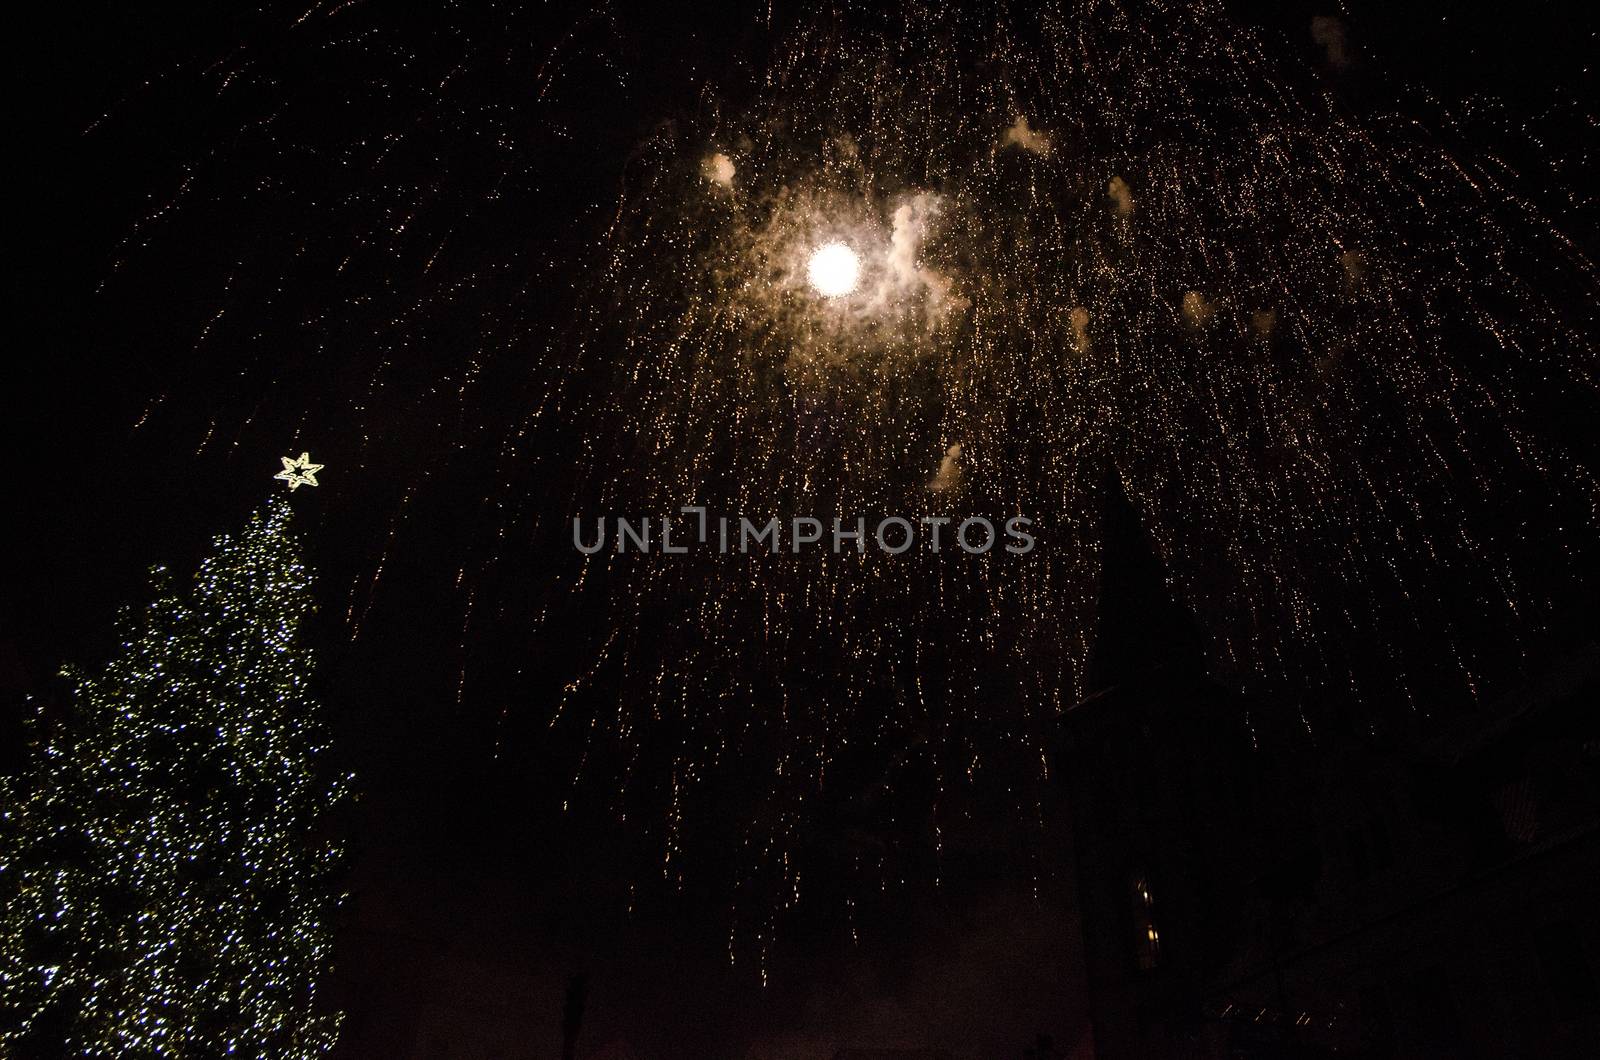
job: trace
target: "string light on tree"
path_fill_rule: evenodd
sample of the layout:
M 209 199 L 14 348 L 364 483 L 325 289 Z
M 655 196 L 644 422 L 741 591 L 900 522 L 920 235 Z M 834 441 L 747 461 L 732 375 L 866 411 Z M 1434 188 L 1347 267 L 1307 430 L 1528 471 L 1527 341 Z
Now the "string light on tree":
M 0 1014 L 0 1056 L 161 1057 L 233 1056 L 299 1060 L 326 1055 L 335 1045 L 341 1016 L 318 1003 L 317 988 L 328 967 L 340 850 L 314 828 L 345 791 L 346 781 L 323 767 L 327 741 L 307 680 L 312 659 L 298 632 L 312 605 L 310 576 L 300 561 L 288 500 L 280 497 L 252 516 L 241 535 L 220 538 L 188 586 L 156 570 L 154 600 L 123 615 L 118 654 L 96 672 L 69 670 L 74 708 L 60 719 L 40 708 L 30 720 L 33 742 L 28 769 L 0 781 Z

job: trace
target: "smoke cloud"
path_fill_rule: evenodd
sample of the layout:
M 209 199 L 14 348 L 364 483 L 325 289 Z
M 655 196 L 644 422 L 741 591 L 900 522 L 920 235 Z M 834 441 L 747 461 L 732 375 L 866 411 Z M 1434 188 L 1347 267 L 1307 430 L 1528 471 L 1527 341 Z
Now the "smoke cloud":
M 960 486 L 962 473 L 959 461 L 963 448 L 960 443 L 949 445 L 942 459 L 937 473 L 928 488 L 934 492 L 949 492 Z
M 894 212 L 884 278 L 873 307 L 880 308 L 891 301 L 901 302 L 921 296 L 927 325 L 930 331 L 948 310 L 965 308 L 966 301 L 953 293 L 953 282 L 942 274 L 919 263 L 920 249 L 943 211 L 939 198 L 930 192 L 919 192 L 900 205 Z
M 1048 135 L 1031 128 L 1025 117 L 1019 114 L 1016 118 L 1014 124 L 1006 130 L 1002 143 L 1006 145 L 1015 145 L 1028 152 L 1047 158 L 1051 150 L 1051 141 Z
M 1341 70 L 1347 68 L 1352 60 L 1352 55 L 1347 28 L 1340 18 L 1333 16 L 1319 15 L 1313 17 L 1310 24 L 1311 39 L 1324 50 L 1325 61 L 1332 69 Z
M 1278 320 L 1277 310 L 1272 309 L 1254 310 L 1251 315 L 1251 321 L 1252 329 L 1259 338 L 1268 338 L 1275 331 Z
M 1089 329 L 1090 315 L 1087 309 L 1081 305 L 1072 309 L 1069 315 L 1069 321 L 1072 332 L 1074 350 L 1080 354 L 1087 354 L 1090 349 L 1090 338 Z
M 1196 327 L 1202 327 L 1209 323 L 1215 313 L 1215 306 L 1204 293 L 1197 290 L 1189 290 L 1184 294 L 1182 302 L 1182 311 L 1185 318 L 1190 325 Z
M 733 162 L 726 153 L 718 152 L 707 157 L 702 164 L 702 174 L 711 182 L 727 188 L 731 188 L 736 170 Z
M 1112 202 L 1117 215 L 1125 218 L 1132 215 L 1134 208 L 1134 204 L 1131 188 L 1121 176 L 1113 176 L 1109 182 L 1107 193 Z

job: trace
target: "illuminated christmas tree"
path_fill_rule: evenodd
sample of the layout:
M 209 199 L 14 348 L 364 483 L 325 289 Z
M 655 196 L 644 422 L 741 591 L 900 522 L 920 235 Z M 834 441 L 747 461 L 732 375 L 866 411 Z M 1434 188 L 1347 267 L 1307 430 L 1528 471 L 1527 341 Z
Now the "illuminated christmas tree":
M 312 654 L 297 635 L 314 602 L 284 499 L 251 516 L 242 534 L 220 538 L 185 592 L 157 569 L 153 601 L 122 616 L 117 655 L 97 673 L 67 671 L 74 692 L 67 717 L 34 716 L 31 766 L 5 785 L 0 848 L 2 1054 L 113 1057 L 308 1057 L 327 1053 L 336 1040 L 340 1016 L 317 1003 L 317 986 L 328 966 L 339 849 L 323 836 L 318 822 L 343 795 L 344 781 L 324 763 L 327 743 L 309 687 Z

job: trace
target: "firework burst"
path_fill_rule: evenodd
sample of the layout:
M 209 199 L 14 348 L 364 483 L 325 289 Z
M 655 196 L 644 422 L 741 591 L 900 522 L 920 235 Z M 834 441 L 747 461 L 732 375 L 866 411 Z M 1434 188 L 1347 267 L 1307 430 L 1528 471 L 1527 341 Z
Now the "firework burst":
M 675 512 L 683 505 L 767 516 L 1032 514 L 1048 527 L 1041 553 L 1010 561 L 943 555 L 606 559 L 621 656 L 616 739 L 667 743 L 675 813 L 708 771 L 768 761 L 748 872 L 779 877 L 778 894 L 797 895 L 807 805 L 827 797 L 830 763 L 863 734 L 910 746 L 934 779 L 925 824 L 937 842 L 952 789 L 987 782 L 1005 790 L 1017 821 L 1036 822 L 1054 718 L 1087 690 L 1108 478 L 1132 500 L 1182 598 L 1199 616 L 1216 670 L 1245 687 L 1331 686 L 1405 712 L 1408 673 L 1406 627 L 1452 628 L 1461 603 L 1509 625 L 1525 602 L 1507 547 L 1480 519 L 1530 478 L 1588 496 L 1585 474 L 1545 452 L 1527 429 L 1515 397 L 1529 376 L 1591 387 L 1589 342 L 1528 274 L 1592 285 L 1591 269 L 1549 225 L 1480 171 L 1400 121 L 1361 123 L 1280 73 L 1260 44 L 1211 5 L 1056 4 L 994 23 L 914 5 L 880 34 L 823 23 L 797 38 L 749 108 L 670 125 L 636 154 L 622 207 L 603 244 L 603 276 L 582 342 L 615 358 L 586 466 L 593 508 Z M 1477 664 L 1464 648 L 1449 662 L 1469 687 Z
M 363 48 L 372 88 L 429 81 L 403 122 L 336 143 L 283 143 L 284 104 L 255 126 L 274 152 L 306 153 L 362 175 L 345 199 L 301 189 L 299 220 L 227 269 L 218 311 L 195 341 L 196 363 L 258 381 L 260 362 L 203 356 L 229 340 L 248 354 L 268 335 L 295 336 L 293 367 L 335 356 L 359 386 L 314 411 L 280 389 L 236 418 L 353 426 L 361 459 L 341 461 L 352 478 L 381 457 L 383 431 L 406 418 L 459 425 L 453 448 L 484 457 L 482 560 L 460 565 L 464 646 L 479 614 L 522 614 L 509 600 L 531 593 L 507 542 L 539 542 L 571 559 L 533 587 L 540 630 L 594 616 L 594 651 L 531 696 L 541 732 L 570 739 L 571 797 L 595 790 L 642 835 L 669 881 L 696 872 L 685 820 L 700 814 L 733 822 L 701 833 L 737 848 L 734 889 L 755 928 L 730 940 L 730 954 L 767 951 L 779 911 L 804 900 L 821 807 L 869 790 L 925 790 L 923 803 L 865 810 L 871 833 L 914 835 L 921 862 L 877 841 L 830 853 L 862 890 L 920 872 L 937 880 L 952 831 L 985 799 L 1028 830 L 1039 826 L 1057 716 L 1088 690 L 1108 487 L 1127 495 L 1203 634 L 1216 672 L 1243 688 L 1335 688 L 1370 701 L 1372 717 L 1411 710 L 1410 678 L 1441 663 L 1411 650 L 1417 626 L 1441 630 L 1459 685 L 1474 684 L 1473 628 L 1520 628 L 1539 594 L 1522 583 L 1532 533 L 1494 513 L 1594 496 L 1586 475 L 1530 431 L 1519 396 L 1538 384 L 1592 390 L 1589 326 L 1556 308 L 1594 301 L 1594 270 L 1548 221 L 1509 189 L 1499 167 L 1458 158 L 1409 121 L 1350 116 L 1211 2 L 1061 1 L 961 12 L 936 3 L 823 10 L 783 42 L 754 82 L 665 124 L 632 150 L 601 235 L 581 255 L 522 244 L 467 263 L 452 256 L 470 230 L 513 227 L 508 200 L 548 218 L 540 168 L 584 137 L 560 102 L 563 68 L 607 51 L 610 16 L 587 15 L 545 53 L 520 46 L 520 15 L 488 34 L 443 34 L 440 55 L 389 55 L 327 14 L 323 53 Z M 573 517 L 677 515 L 686 505 L 756 520 L 1035 518 L 1041 546 L 1028 555 L 951 550 L 578 555 L 565 536 Z M 485 455 L 469 394 L 520 375 L 528 405 L 494 452 Z M 425 471 L 405 484 L 374 570 L 350 594 L 356 632 Z M 498 69 L 528 71 L 534 96 L 516 109 L 467 108 Z M 347 243 L 317 251 L 315 226 L 338 211 Z M 147 232 L 201 194 L 193 177 Z M 306 311 L 280 321 L 286 286 Z

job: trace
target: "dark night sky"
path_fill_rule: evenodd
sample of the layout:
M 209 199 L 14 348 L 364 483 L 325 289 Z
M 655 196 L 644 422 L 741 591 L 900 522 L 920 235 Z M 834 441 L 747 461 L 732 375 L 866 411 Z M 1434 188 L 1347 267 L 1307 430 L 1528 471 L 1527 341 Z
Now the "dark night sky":
M 497 720 L 511 688 L 474 686 L 457 705 L 458 611 L 444 554 L 470 547 L 457 520 L 477 488 L 471 470 L 434 476 L 419 495 L 360 642 L 338 635 L 348 585 L 370 562 L 408 470 L 403 459 L 371 469 L 368 484 L 343 486 L 330 458 L 329 490 L 297 500 L 324 592 L 324 691 L 337 736 L 367 792 L 354 826 L 353 902 L 341 945 L 340 992 L 350 1013 L 349 1055 L 403 1055 L 416 1046 L 403 1022 L 421 1008 L 441 1027 L 510 1025 L 536 1056 L 558 1032 L 564 977 L 583 969 L 593 981 L 585 1041 L 625 1036 L 647 1056 L 719 1056 L 730 1041 L 815 1037 L 911 1043 L 929 1027 L 943 1040 L 1014 1049 L 1044 1030 L 1071 1044 L 1084 1034 L 1083 1016 L 1067 1004 L 1076 972 L 1064 888 L 1030 903 L 1020 882 L 975 868 L 927 902 L 882 912 L 872 942 L 846 957 L 832 936 L 797 937 L 773 964 L 773 985 L 762 991 L 747 967 L 727 969 L 724 899 L 695 887 L 675 898 L 643 885 L 631 922 L 616 915 L 628 898 L 629 837 L 582 816 L 555 820 L 553 787 Z M 13 433 L 9 520 L 19 535 L 0 595 L 0 645 L 13 747 L 20 689 L 45 689 L 62 659 L 92 660 L 106 650 L 115 608 L 137 597 L 148 564 L 191 567 L 212 535 L 235 524 L 268 488 L 274 455 L 214 448 L 197 457 L 191 422 L 140 435 L 131 429 L 205 304 L 206 255 L 199 253 L 105 301 L 95 292 L 118 245 L 152 204 L 169 195 L 183 164 L 230 128 L 192 72 L 243 41 L 309 84 L 332 75 L 298 59 L 270 16 L 223 3 L 35 7 L 12 29 L 14 298 L 7 428 Z M 1446 103 L 1491 96 L 1530 122 L 1565 168 L 1547 174 L 1542 157 L 1503 143 L 1546 209 L 1595 247 L 1592 187 L 1594 20 L 1590 4 L 1390 3 L 1354 0 L 1342 9 L 1361 60 L 1334 83 L 1353 108 L 1388 108 L 1426 88 Z M 611 57 L 633 73 L 626 88 L 600 87 L 572 112 L 593 134 L 555 167 L 545 202 L 553 215 L 610 187 L 629 150 L 662 116 L 692 109 L 702 83 L 726 80 L 741 63 L 758 65 L 798 5 L 777 0 L 772 31 L 751 14 L 766 3 L 615 4 L 606 37 Z M 1229 6 L 1314 65 L 1308 20 L 1326 5 L 1249 0 Z M 527 27 L 556 41 L 579 17 L 555 4 Z M 426 43 L 431 5 L 413 5 L 389 30 Z M 1555 430 L 1581 436 L 1589 410 L 1556 408 Z M 485 422 L 504 422 L 519 392 L 508 384 L 504 407 L 485 410 Z M 204 408 L 205 380 L 183 397 Z M 547 217 L 528 226 L 545 234 L 558 228 Z

